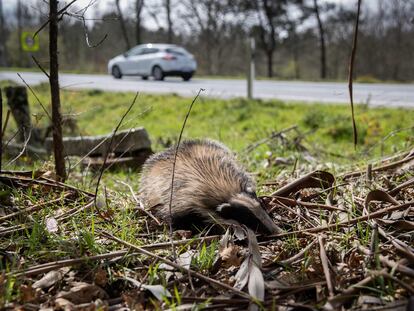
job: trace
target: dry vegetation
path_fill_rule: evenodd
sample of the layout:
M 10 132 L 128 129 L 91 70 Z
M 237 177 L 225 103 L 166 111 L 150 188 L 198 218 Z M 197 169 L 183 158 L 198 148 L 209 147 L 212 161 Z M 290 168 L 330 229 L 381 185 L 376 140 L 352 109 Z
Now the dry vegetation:
M 1 254 L 0 303 L 4 308 L 80 310 L 108 309 L 113 310 L 123 307 L 139 310 L 150 309 L 171 309 L 190 310 L 227 308 L 232 309 L 305 310 L 320 309 L 331 310 L 346 309 L 405 310 L 410 296 L 414 293 L 413 213 L 414 155 L 413 150 L 379 162 L 363 171 L 334 176 L 324 171 L 309 172 L 309 167 L 299 166 L 293 171 L 283 170 L 281 174 L 263 186 L 262 193 L 269 194 L 262 197 L 275 222 L 284 229 L 285 233 L 270 237 L 256 236 L 246 228 L 230 226 L 222 236 L 208 236 L 206 231 L 196 235 L 183 231 L 176 232 L 170 241 L 167 226 L 160 225 L 142 209 L 131 193 L 107 189 L 98 197 L 95 209 L 93 194 L 54 181 L 42 172 L 22 174 L 3 172 L 0 179 L 4 189 L 1 194 L 0 239 Z

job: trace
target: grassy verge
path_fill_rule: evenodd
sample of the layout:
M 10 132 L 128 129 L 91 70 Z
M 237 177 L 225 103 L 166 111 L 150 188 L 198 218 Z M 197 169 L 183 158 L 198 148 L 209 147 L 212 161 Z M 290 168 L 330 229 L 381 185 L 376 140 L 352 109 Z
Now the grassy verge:
M 356 106 L 356 119 L 359 137 L 358 145 L 355 150 L 352 143 L 352 131 L 349 106 L 343 105 L 310 104 L 297 102 L 285 102 L 278 100 L 248 100 L 242 99 L 222 100 L 201 97 L 195 105 L 184 133 L 185 138 L 209 138 L 219 140 L 236 152 L 250 171 L 257 172 L 259 181 L 264 181 L 279 173 L 283 169 L 292 169 L 294 165 L 308 164 L 325 166 L 333 164 L 343 166 L 365 164 L 369 160 L 400 150 L 405 150 L 413 144 L 414 126 L 410 110 L 402 109 L 372 108 L 365 105 Z M 87 91 L 61 91 L 62 110 L 64 114 L 76 120 L 77 124 L 76 135 L 94 135 L 110 133 L 116 125 L 134 97 L 134 93 L 118 93 L 91 90 Z M 149 134 L 156 152 L 175 142 L 191 99 L 174 96 L 140 94 L 137 102 L 123 124 L 123 128 L 144 126 Z M 49 122 L 41 107 L 33 95 L 28 94 L 35 126 L 46 127 Z M 297 128 L 247 151 L 247 147 L 293 125 Z M 44 84 L 34 89 L 41 102 L 48 108 L 49 98 L 48 86 Z M 282 157 L 289 164 L 272 166 L 270 172 L 267 165 Z M 11 136 L 14 132 L 14 122 L 11 122 L 5 137 Z
M 0 249 L 6 250 L 0 254 L 0 307 L 18 308 L 42 306 L 57 309 L 102 309 L 126 306 L 132 309 L 145 310 L 174 308 L 187 302 L 194 303 L 193 310 L 200 310 L 208 304 L 214 309 L 221 309 L 233 300 L 219 300 L 218 296 L 228 297 L 234 294 L 211 285 L 209 281 L 172 273 L 166 264 L 152 256 L 122 253 L 123 245 L 114 242 L 107 233 L 138 246 L 143 246 L 163 258 L 171 258 L 168 228 L 156 225 L 138 211 L 128 187 L 118 181 L 128 182 L 136 192 L 139 177 L 136 171 L 105 172 L 98 201 L 99 213 L 92 207 L 93 195 L 35 178 L 2 176 L 0 198 Z M 266 294 L 263 309 L 276 310 L 276 306 L 287 306 L 293 300 L 320 308 L 329 298 L 335 310 L 342 305 L 341 293 L 356 283 L 370 276 L 371 281 L 356 289 L 365 295 L 378 297 L 380 305 L 408 298 L 410 278 L 392 269 L 385 270 L 379 254 L 387 252 L 395 262 L 401 259 L 388 242 L 378 241 L 378 230 L 367 221 L 358 221 L 345 230 L 334 226 L 365 215 L 364 198 L 369 198 L 371 189 L 391 189 L 413 178 L 413 172 L 407 168 L 387 175 L 378 172 L 371 181 L 363 176 L 355 180 L 337 180 L 338 186 L 330 193 L 303 188 L 299 198 L 309 198 L 313 206 L 279 206 L 273 201 L 266 203 L 273 210 L 272 217 L 288 232 L 297 232 L 261 243 L 260 256 L 265 268 Z M 412 111 L 401 109 L 372 108 L 358 105 L 356 111 L 360 145 L 354 151 L 348 106 L 293 103 L 278 101 L 248 101 L 243 99 L 223 100 L 199 98 L 185 128 L 185 138 L 207 137 L 220 140 L 236 152 L 249 171 L 256 173 L 259 182 L 277 179 L 276 185 L 282 185 L 317 168 L 327 168 L 334 173 L 385 155 L 412 148 L 414 135 Z M 104 134 L 111 132 L 133 99 L 134 93 L 109 93 L 93 90 L 89 91 L 62 91 L 62 106 L 64 114 L 78 120 L 75 134 L 86 135 Z M 209 242 L 202 237 L 193 237 L 175 248 L 184 265 L 192 257 L 187 266 L 223 284 L 234 285 L 237 271 L 242 269 L 240 263 L 254 251 L 259 252 L 259 245 L 248 248 L 231 239 L 224 250 L 218 241 Z M 155 151 L 175 142 L 191 99 L 174 96 L 159 96 L 142 94 L 123 124 L 124 128 L 143 126 L 149 131 Z M 414 215 L 396 212 L 382 224 L 398 228 L 398 238 L 409 244 L 413 226 L 403 218 L 411 219 Z M 84 190 L 93 190 L 97 176 L 82 169 L 75 169 L 68 182 Z M 48 126 L 48 120 L 34 96 L 29 94 L 34 125 L 42 127 Z M 50 169 L 50 164 L 24 158 L 11 168 Z M 336 284 L 331 298 L 325 287 L 327 259 Z M 36 94 L 46 107 L 50 101 L 47 85 L 35 87 Z M 401 204 L 412 200 L 412 190 L 408 187 L 401 190 L 396 198 Z M 318 239 L 311 231 L 330 223 L 329 230 L 323 230 L 327 240 Z M 165 287 L 172 296 L 156 300 L 156 293 L 164 292 Z M 11 120 L 5 138 L 13 136 L 15 126 Z M 384 203 L 370 204 L 373 211 L 382 210 Z M 364 251 L 369 248 L 380 250 L 373 255 L 365 256 Z M 239 309 L 247 309 L 248 300 L 240 300 Z M 274 189 L 260 186 L 261 193 L 268 194 Z M 405 284 L 403 289 L 393 278 L 395 274 Z M 380 195 L 373 193 L 370 200 L 383 200 Z M 185 234 L 172 237 L 179 243 Z M 144 291 L 136 281 L 142 282 L 149 290 Z M 64 264 L 55 262 L 64 259 L 72 261 Z M 260 276 L 254 279 L 261 288 Z M 389 238 L 396 231 L 387 231 Z M 95 259 L 100 253 L 107 257 Z M 12 181 L 16 187 L 6 187 Z M 386 209 L 381 215 L 389 215 Z M 286 129 L 283 134 L 274 135 Z
M 352 143 L 352 133 L 349 107 L 345 105 L 329 105 L 323 104 L 289 103 L 277 100 L 257 100 L 249 101 L 244 99 L 222 100 L 201 97 L 194 107 L 185 132 L 187 138 L 208 137 L 222 141 L 235 151 L 240 152 L 249 145 L 276 132 L 292 126 L 296 124 L 308 145 L 323 151 L 323 160 L 330 154 L 336 154 L 340 162 L 354 161 L 357 156 L 362 160 L 369 149 L 369 157 L 376 156 L 409 146 L 413 141 L 413 129 L 406 129 L 414 126 L 410 110 L 402 109 L 372 108 L 362 105 L 356 106 L 356 118 L 359 135 L 358 147 L 355 152 Z M 89 91 L 62 91 L 62 108 L 64 114 L 73 116 L 77 121 L 80 134 L 87 135 L 110 133 L 134 97 L 134 93 L 114 93 L 93 90 Z M 168 141 L 175 141 L 191 99 L 175 96 L 153 95 L 141 94 L 134 108 L 128 116 L 123 127 L 144 126 L 148 131 L 156 149 L 160 149 Z M 37 123 L 45 126 L 48 121 L 41 108 L 36 102 L 35 98 L 30 94 L 31 107 Z M 42 102 L 48 107 L 49 97 L 46 84 L 36 88 L 35 91 Z M 384 137 L 392 132 L 396 133 L 383 142 Z M 265 145 L 260 151 L 268 151 Z

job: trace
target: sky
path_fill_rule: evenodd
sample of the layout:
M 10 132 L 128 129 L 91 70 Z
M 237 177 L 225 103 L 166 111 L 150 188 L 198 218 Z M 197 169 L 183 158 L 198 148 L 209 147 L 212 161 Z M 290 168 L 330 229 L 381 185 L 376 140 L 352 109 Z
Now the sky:
M 91 2 L 94 5 L 90 7 L 86 13 L 85 17 L 91 19 L 95 18 L 97 12 L 101 13 L 105 11 L 110 7 L 114 8 L 115 0 L 77 0 L 75 4 L 78 8 L 82 8 L 87 7 Z M 127 16 L 133 13 L 132 6 L 135 0 L 120 0 L 121 7 L 126 17 Z M 18 0 L 3 0 L 3 8 L 6 15 L 11 14 L 14 10 Z M 357 0 L 319 0 L 320 3 L 328 2 L 352 6 L 352 4 L 356 6 Z M 155 23 L 153 19 L 149 16 L 145 16 L 145 10 L 144 12 L 144 25 L 148 28 L 153 29 L 157 28 Z M 20 0 L 24 3 L 27 3 L 31 4 L 32 9 L 36 10 L 39 9 L 35 6 L 36 0 Z M 378 0 L 365 0 L 364 3 L 370 5 L 374 5 Z M 60 5 L 64 6 L 63 3 L 70 3 L 71 0 L 60 0 Z M 146 3 L 156 3 L 161 0 L 147 0 Z M 91 20 L 88 24 L 93 23 Z

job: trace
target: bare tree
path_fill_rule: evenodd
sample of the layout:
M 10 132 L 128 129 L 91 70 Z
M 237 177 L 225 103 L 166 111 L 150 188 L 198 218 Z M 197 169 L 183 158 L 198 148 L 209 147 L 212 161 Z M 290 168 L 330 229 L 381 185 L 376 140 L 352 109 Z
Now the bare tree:
M 135 4 L 136 22 L 136 44 L 141 44 L 142 42 L 142 13 L 144 6 L 144 0 L 136 0 Z
M 273 21 L 277 15 L 279 15 L 277 6 L 272 5 L 272 0 L 257 0 L 256 3 L 256 8 L 258 12 L 259 22 L 259 34 L 261 45 L 264 50 L 266 54 L 267 60 L 267 76 L 272 78 L 273 74 L 273 55 L 276 48 L 276 32 L 275 25 Z M 266 21 L 264 21 L 262 15 L 264 15 Z
M 257 12 L 259 24 L 254 28 L 257 30 L 260 41 L 260 45 L 266 54 L 267 62 L 267 77 L 273 77 L 273 58 L 276 47 L 277 40 L 281 31 L 286 30 L 286 26 L 289 22 L 289 16 L 288 11 L 290 6 L 302 3 L 302 0 L 282 0 L 278 1 L 266 0 L 255 0 L 253 9 Z M 252 9 L 248 4 L 247 9 L 251 10 Z
M 120 23 L 122 34 L 124 38 L 127 50 L 128 48 L 128 51 L 131 47 L 131 45 L 128 36 L 125 22 L 119 2 L 121 0 L 116 0 L 115 3 L 117 11 L 118 18 Z M 136 0 L 138 1 L 140 0 Z
M 7 48 L 6 43 L 7 37 L 6 39 L 7 31 L 5 25 L 5 20 L 3 12 L 3 5 L 2 0 L 0 0 L 0 34 L 1 32 L 0 41 L 0 66 L 6 66 L 7 64 Z
M 17 23 L 17 27 L 19 52 L 19 65 L 22 66 L 23 54 L 22 46 L 21 42 L 22 32 L 22 5 L 21 0 L 18 0 L 17 5 L 16 11 Z
M 193 33 L 198 33 L 198 38 L 197 45 L 202 49 L 205 56 L 205 63 L 208 74 L 217 74 L 221 66 L 220 62 L 223 62 L 222 55 L 224 49 L 228 47 L 227 43 L 222 40 L 227 32 L 230 24 L 228 18 L 230 11 L 227 1 L 223 0 L 207 0 L 193 1 L 189 0 L 181 3 L 185 5 L 187 11 L 183 18 Z
M 320 78 L 325 79 L 327 74 L 326 53 L 325 35 L 325 31 L 322 22 L 319 10 L 319 8 L 317 0 L 313 0 L 313 7 L 315 15 L 317 20 L 318 26 L 319 35 L 320 47 Z
M 165 1 L 164 3 L 166 11 L 167 23 L 167 28 L 168 38 L 167 36 L 168 43 L 172 43 L 173 41 L 173 28 L 171 16 L 171 0 L 163 0 Z
M 66 174 L 64 158 L 64 149 L 62 137 L 62 123 L 61 110 L 59 86 L 59 75 L 58 52 L 58 23 L 59 19 L 58 8 L 58 0 L 49 0 L 49 46 L 50 68 L 49 79 L 51 94 L 52 115 L 53 131 L 53 140 L 56 174 L 62 181 L 66 178 Z

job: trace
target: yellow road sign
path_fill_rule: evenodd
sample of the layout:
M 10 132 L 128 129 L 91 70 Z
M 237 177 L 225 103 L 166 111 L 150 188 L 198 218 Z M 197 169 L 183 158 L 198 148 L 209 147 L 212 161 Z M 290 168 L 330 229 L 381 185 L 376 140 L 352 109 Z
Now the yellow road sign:
M 34 32 L 30 32 L 26 31 L 24 32 L 22 32 L 21 39 L 21 44 L 23 51 L 30 52 L 35 52 L 39 50 L 39 38 L 37 35 L 34 39 L 33 37 L 35 33 Z

